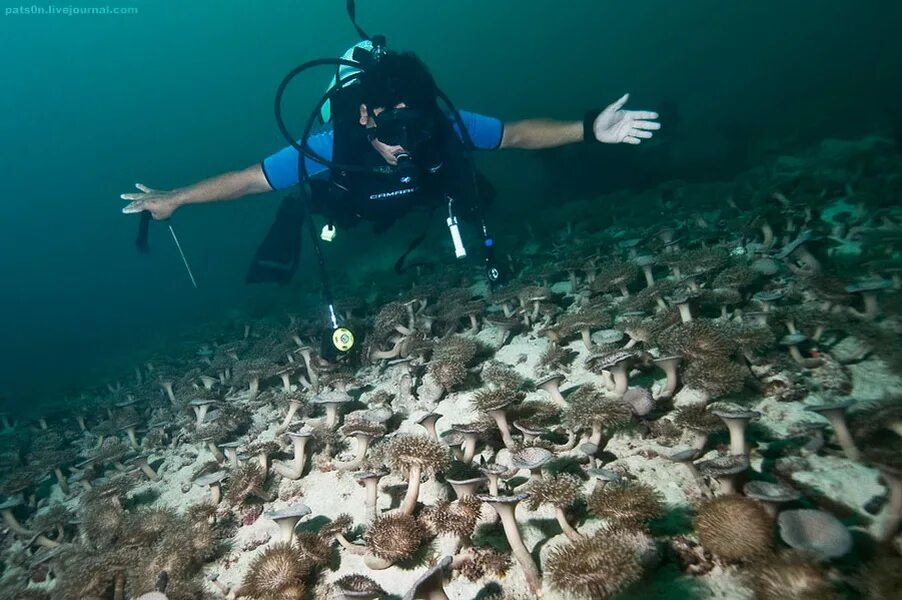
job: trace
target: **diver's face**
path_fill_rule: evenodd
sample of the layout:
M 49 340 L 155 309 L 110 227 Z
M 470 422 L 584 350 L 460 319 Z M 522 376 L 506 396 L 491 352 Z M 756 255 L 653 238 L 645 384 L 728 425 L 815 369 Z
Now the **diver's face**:
M 371 142 L 373 147 L 387 163 L 393 166 L 397 166 L 397 155 L 407 151 L 401 146 L 392 146 L 384 143 L 379 140 L 374 138 Z M 374 108 L 371 115 L 365 105 L 361 104 L 359 108 L 359 123 L 368 128 L 376 128 L 377 126 L 373 118 L 383 112 L 385 108 Z M 402 102 L 396 105 L 394 108 L 406 108 L 406 104 Z

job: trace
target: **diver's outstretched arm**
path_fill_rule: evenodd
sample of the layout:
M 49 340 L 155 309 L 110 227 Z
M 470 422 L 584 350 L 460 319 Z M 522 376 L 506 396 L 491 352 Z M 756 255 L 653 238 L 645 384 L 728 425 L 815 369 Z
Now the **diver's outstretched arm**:
M 229 172 L 209 178 L 188 186 L 171 190 L 156 190 L 139 183 L 135 186 L 141 193 L 127 193 L 120 196 L 123 200 L 131 201 L 121 211 L 127 214 L 149 211 L 155 219 L 166 219 L 181 205 L 203 203 L 234 199 L 249 195 L 273 191 L 265 177 L 260 162 L 240 171 Z
M 660 124 L 656 120 L 659 114 L 649 111 L 640 111 L 622 110 L 630 94 L 626 94 L 593 117 L 591 131 L 595 141 L 605 143 L 620 143 L 639 144 L 642 140 L 651 138 L 654 131 L 660 129 Z M 582 121 L 558 121 L 543 119 L 536 119 L 506 123 L 500 148 L 538 149 L 555 147 L 584 141 L 584 125 Z

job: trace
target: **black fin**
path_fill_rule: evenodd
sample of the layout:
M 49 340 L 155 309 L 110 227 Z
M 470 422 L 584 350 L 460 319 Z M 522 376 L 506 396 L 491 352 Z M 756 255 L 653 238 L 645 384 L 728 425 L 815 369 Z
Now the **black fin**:
M 302 238 L 302 229 L 306 215 L 300 195 L 292 194 L 283 199 L 275 218 L 263 241 L 256 251 L 245 279 L 246 283 L 276 283 L 284 285 L 290 281 L 299 264 Z

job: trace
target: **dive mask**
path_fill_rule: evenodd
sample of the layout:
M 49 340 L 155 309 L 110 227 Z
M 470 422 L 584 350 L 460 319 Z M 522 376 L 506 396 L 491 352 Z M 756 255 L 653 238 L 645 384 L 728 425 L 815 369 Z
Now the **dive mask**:
M 368 131 L 369 136 L 391 146 L 401 146 L 411 151 L 433 137 L 433 121 L 417 110 L 409 108 L 395 108 L 390 110 L 386 110 L 373 117 L 376 127 Z

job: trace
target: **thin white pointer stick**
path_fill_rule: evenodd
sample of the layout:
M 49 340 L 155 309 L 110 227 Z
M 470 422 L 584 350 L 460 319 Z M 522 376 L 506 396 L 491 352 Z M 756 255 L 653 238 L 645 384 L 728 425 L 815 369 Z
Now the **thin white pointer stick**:
M 176 246 L 179 252 L 191 281 L 194 287 L 197 288 L 197 284 L 187 260 L 174 230 L 172 226 L 168 225 L 170 231 Z

